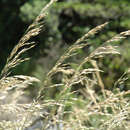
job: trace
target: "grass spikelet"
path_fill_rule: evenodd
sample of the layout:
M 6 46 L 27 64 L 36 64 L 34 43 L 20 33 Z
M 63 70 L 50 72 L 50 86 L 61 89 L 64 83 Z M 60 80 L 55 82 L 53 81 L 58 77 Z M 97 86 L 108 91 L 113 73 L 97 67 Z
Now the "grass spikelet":
M 108 43 L 118 41 L 122 40 L 120 39 L 124 39 L 129 36 L 130 36 L 130 30 L 122 32 L 119 34 L 118 34 L 111 39 L 105 42 Z
M 39 15 L 34 21 L 27 29 L 25 34 L 23 36 L 18 43 L 11 52 L 8 58 L 7 59 L 6 64 L 1 73 L 1 77 L 5 77 L 9 75 L 10 68 L 11 70 L 12 68 L 17 66 L 19 64 L 27 60 L 29 59 L 27 58 L 21 59 L 21 55 L 27 51 L 28 50 L 35 46 L 36 43 L 34 42 L 27 42 L 31 39 L 30 38 L 37 36 L 40 32 L 43 27 L 43 25 L 38 26 L 36 26 L 40 24 L 38 23 L 42 23 L 39 21 L 42 21 L 45 16 L 46 10 L 57 0 L 51 0 L 50 3 L 47 4 L 43 9 Z M 25 49 L 22 49 L 23 48 Z
M 85 41 L 86 39 L 93 35 L 94 35 L 103 29 L 108 23 L 108 22 L 105 23 L 100 25 L 92 29 L 82 37 L 75 42 L 75 44 L 78 44 Z

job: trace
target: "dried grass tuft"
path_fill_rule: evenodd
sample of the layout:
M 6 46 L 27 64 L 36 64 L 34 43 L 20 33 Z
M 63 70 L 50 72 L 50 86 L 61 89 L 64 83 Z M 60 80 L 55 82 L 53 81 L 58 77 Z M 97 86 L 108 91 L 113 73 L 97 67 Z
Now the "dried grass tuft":
M 120 91 L 117 86 L 125 83 L 128 78 L 128 74 L 130 73 L 130 69 L 127 70 L 115 83 L 113 90 L 107 90 L 105 87 L 100 73 L 104 72 L 99 68 L 98 64 L 97 59 L 104 57 L 111 54 L 120 54 L 118 50 L 117 46 L 109 44 L 109 43 L 118 41 L 127 37 L 130 33 L 130 31 L 126 31 L 119 34 L 104 43 L 93 51 L 89 53 L 86 57 L 80 60 L 77 67 L 73 68 L 70 63 L 66 60 L 78 54 L 78 50 L 92 44 L 87 41 L 93 35 L 94 35 L 104 28 L 108 23 L 103 24 L 98 26 L 91 30 L 82 37 L 76 41 L 73 45 L 68 48 L 65 52 L 59 59 L 53 68 L 49 72 L 46 76 L 46 78 L 36 98 L 32 102 L 19 104 L 17 98 L 21 96 L 26 92 L 22 90 L 26 88 L 33 82 L 39 82 L 39 80 L 33 77 L 20 75 L 9 76 L 11 69 L 27 59 L 26 58 L 22 59 L 21 56 L 25 52 L 35 46 L 35 42 L 29 42 L 30 38 L 38 35 L 42 29 L 43 25 L 43 22 L 40 22 L 46 17 L 46 10 L 57 0 L 51 0 L 49 4 L 44 8 L 39 15 L 34 21 L 28 28 L 26 32 L 17 45 L 15 46 L 7 60 L 7 62 L 1 74 L 0 85 L 0 117 L 2 117 L 0 120 L 0 129 L 15 130 L 25 130 L 35 128 L 46 130 L 49 129 L 70 130 L 97 130 L 95 129 L 103 130 L 126 129 L 126 130 L 130 128 L 129 122 L 130 118 L 130 99 L 129 101 L 130 90 L 124 91 Z M 52 80 L 55 75 L 61 73 L 61 78 L 60 82 L 55 84 Z M 55 89 L 59 91 L 52 97 L 47 95 L 50 90 Z M 85 64 L 89 64 L 92 66 L 84 69 L 84 67 Z M 6 98 L 11 99 L 11 102 L 6 102 Z M 95 88 L 99 89 L 98 93 Z

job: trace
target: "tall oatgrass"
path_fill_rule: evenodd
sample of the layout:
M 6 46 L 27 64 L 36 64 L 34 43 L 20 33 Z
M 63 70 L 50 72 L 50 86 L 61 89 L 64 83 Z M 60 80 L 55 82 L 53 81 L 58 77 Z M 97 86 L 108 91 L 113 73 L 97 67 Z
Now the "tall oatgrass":
M 0 86 L 0 130 L 31 130 L 29 129 L 52 130 L 54 129 L 61 130 L 115 130 L 130 129 L 130 90 L 124 91 L 120 91 L 119 86 L 127 80 L 127 77 L 130 72 L 129 68 L 115 83 L 112 90 L 109 90 L 105 88 L 101 75 L 103 72 L 98 65 L 98 59 L 103 58 L 107 58 L 106 55 L 119 55 L 118 47 L 112 44 L 114 42 L 119 41 L 125 38 L 130 35 L 130 30 L 121 33 L 113 37 L 109 40 L 105 42 L 94 50 L 90 52 L 77 63 L 76 62 L 76 67 L 73 67 L 74 61 L 68 62 L 72 58 L 77 56 L 80 49 L 87 47 L 94 46 L 89 41 L 91 37 L 103 29 L 107 26 L 107 22 L 103 24 L 96 27 L 88 32 L 67 49 L 64 53 L 59 59 L 54 66 L 48 73 L 43 83 L 39 90 L 37 97 L 35 97 L 31 103 L 21 104 L 18 101 L 18 97 L 22 96 L 26 92 L 22 90 L 28 87 L 32 82 L 41 82 L 37 78 L 23 75 L 18 75 L 10 76 L 11 70 L 13 68 L 25 61 L 29 59 L 27 58 L 22 59 L 21 55 L 30 49 L 35 46 L 36 42 L 29 42 L 30 38 L 34 37 L 38 35 L 42 29 L 44 25 L 43 20 L 45 18 L 47 9 L 57 0 L 51 0 L 42 10 L 40 14 L 28 28 L 18 43 L 14 48 L 7 59 L 6 64 L 1 73 Z M 53 97 L 49 96 L 49 92 L 53 89 L 57 89 L 57 93 Z M 54 83 L 52 79 L 59 74 L 60 76 L 60 80 L 58 83 Z M 85 65 L 88 64 L 92 67 L 85 68 Z M 99 91 L 98 92 L 94 89 L 98 87 Z

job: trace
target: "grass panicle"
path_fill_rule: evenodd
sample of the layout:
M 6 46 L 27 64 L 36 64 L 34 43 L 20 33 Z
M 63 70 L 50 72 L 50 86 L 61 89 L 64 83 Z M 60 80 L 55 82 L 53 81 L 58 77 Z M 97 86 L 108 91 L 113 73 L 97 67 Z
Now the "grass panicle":
M 24 61 L 28 60 L 28 58 L 22 58 L 22 54 L 35 46 L 36 42 L 28 42 L 31 38 L 36 36 L 40 33 L 44 26 L 43 21 L 46 15 L 46 10 L 57 0 L 51 0 L 42 10 L 31 25 L 27 29 L 25 33 L 18 43 L 14 48 L 7 59 L 6 64 L 1 73 L 0 86 L 0 130 L 27 130 L 35 128 L 45 130 L 49 129 L 66 130 L 97 130 L 95 129 L 104 130 L 120 130 L 124 129 L 126 130 L 130 129 L 130 102 L 129 98 L 130 94 L 130 90 L 122 91 L 118 88 L 119 85 L 124 84 L 127 79 L 130 72 L 129 68 L 115 83 L 112 90 L 107 89 L 102 78 L 103 68 L 99 67 L 99 58 L 107 58 L 106 55 L 116 55 L 120 54 L 117 46 L 111 44 L 111 42 L 119 41 L 125 38 L 130 35 L 130 30 L 121 33 L 104 42 L 84 57 L 79 60 L 76 67 L 73 67 L 72 63 L 75 64 L 75 61 L 69 62 L 67 60 L 77 56 L 79 51 L 78 50 L 82 49 L 87 46 L 93 46 L 90 41 L 91 37 L 103 29 L 109 23 L 107 22 L 98 26 L 86 33 L 83 37 L 79 38 L 76 42 L 67 49 L 59 59 L 51 70 L 46 75 L 44 82 L 41 82 L 35 77 L 20 75 L 9 76 L 11 69 L 15 67 Z M 23 94 L 27 94 L 24 90 L 28 88 L 28 86 L 34 82 L 40 82 L 41 87 L 38 91 L 36 97 L 32 100 L 28 102 L 24 103 L 20 103 L 19 98 L 24 98 Z M 53 80 L 55 77 L 58 78 L 57 74 L 60 74 L 60 80 L 54 84 Z M 58 91 L 52 96 L 48 95 L 54 90 Z

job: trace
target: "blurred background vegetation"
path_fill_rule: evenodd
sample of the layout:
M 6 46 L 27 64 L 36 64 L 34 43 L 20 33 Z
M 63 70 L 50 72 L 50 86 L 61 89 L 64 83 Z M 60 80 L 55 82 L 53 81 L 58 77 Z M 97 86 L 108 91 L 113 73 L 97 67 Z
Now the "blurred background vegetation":
M 102 24 L 107 21 L 110 22 L 106 29 L 99 34 L 92 38 L 93 46 L 89 49 L 94 49 L 94 47 L 98 46 L 108 39 L 109 39 L 116 34 L 130 29 L 130 0 L 60 0 L 54 4 L 52 8 L 49 10 L 48 15 L 45 20 L 44 26 L 43 30 L 40 35 L 31 40 L 35 40 L 37 44 L 36 47 L 29 51 L 26 55 L 27 56 L 31 57 L 31 60 L 22 64 L 13 70 L 11 74 L 24 74 L 34 76 L 44 81 L 44 76 L 47 71 L 53 66 L 58 58 L 68 46 L 72 44 L 80 37 L 91 29 L 98 25 Z M 0 68 L 1 71 L 6 61 L 7 57 L 14 46 L 18 41 L 28 26 L 39 13 L 42 8 L 50 1 L 48 0 L 17 0 L 13 1 L 5 0 L 1 0 L 0 3 L 0 54 L 0 62 L 1 60 Z M 116 44 L 120 46 L 121 56 L 109 56 L 103 60 L 99 66 L 101 68 L 103 68 L 104 73 L 102 73 L 103 81 L 106 87 L 110 90 L 113 85 L 114 81 L 118 79 L 129 66 L 130 64 L 130 37 L 128 39 L 122 42 Z M 83 57 L 87 50 L 81 50 L 80 53 Z M 129 89 L 127 86 L 122 89 Z

